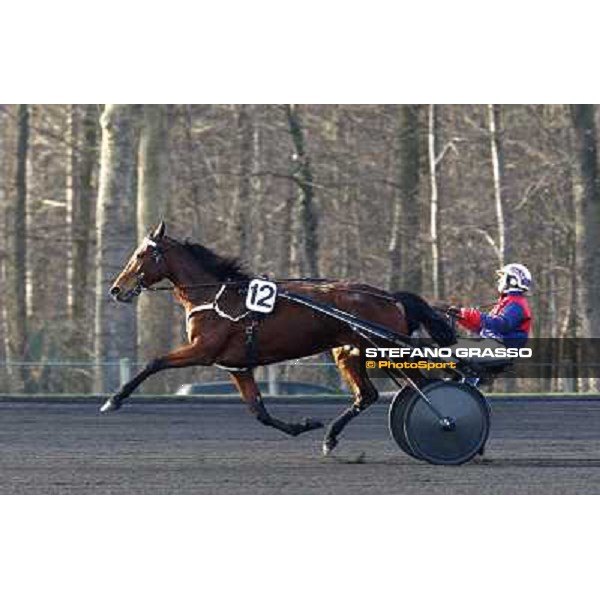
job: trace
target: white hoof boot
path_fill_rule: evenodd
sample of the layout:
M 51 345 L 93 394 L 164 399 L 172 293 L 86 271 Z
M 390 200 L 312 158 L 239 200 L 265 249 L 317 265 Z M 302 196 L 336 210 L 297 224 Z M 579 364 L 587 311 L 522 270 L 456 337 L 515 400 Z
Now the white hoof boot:
M 117 401 L 113 398 L 110 398 L 104 403 L 100 409 L 101 414 L 102 413 L 106 413 L 116 411 L 120 409 L 121 407 L 121 402 Z
M 326 438 L 323 443 L 322 448 L 322 452 L 323 456 L 330 456 L 338 444 L 338 442 L 336 438 Z

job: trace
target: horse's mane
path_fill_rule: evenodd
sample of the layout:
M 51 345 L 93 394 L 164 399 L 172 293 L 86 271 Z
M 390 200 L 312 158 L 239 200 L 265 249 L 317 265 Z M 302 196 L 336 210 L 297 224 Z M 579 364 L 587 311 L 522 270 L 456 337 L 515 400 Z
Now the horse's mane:
M 251 277 L 239 259 L 219 256 L 211 250 L 200 244 L 186 240 L 181 245 L 196 261 L 200 263 L 203 269 L 215 277 L 220 281 L 232 280 L 239 281 L 248 281 Z

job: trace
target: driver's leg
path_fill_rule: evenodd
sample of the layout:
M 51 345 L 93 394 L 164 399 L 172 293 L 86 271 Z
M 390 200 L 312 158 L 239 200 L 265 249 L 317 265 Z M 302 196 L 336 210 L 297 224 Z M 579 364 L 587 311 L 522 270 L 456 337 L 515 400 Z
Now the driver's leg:
M 452 350 L 453 356 L 458 348 L 469 348 L 490 349 L 494 350 L 498 348 L 505 348 L 504 344 L 497 340 L 492 338 L 465 338 L 455 345 L 448 347 Z M 486 362 L 490 362 L 497 359 L 493 357 L 474 357 L 464 359 L 470 361 L 477 365 L 485 365 Z M 481 378 L 476 377 L 467 377 L 462 381 L 476 388 Z

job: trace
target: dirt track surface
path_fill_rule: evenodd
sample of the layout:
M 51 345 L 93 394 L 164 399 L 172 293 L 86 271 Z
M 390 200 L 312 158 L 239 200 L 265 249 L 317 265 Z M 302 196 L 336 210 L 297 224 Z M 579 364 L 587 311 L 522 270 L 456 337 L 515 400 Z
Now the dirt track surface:
M 600 493 L 600 401 L 542 402 L 513 401 L 493 403 L 492 431 L 486 457 L 460 467 L 438 467 L 420 463 L 403 454 L 389 436 L 387 429 L 387 404 L 376 406 L 350 424 L 334 459 L 320 456 L 322 430 L 293 439 L 258 424 L 238 404 L 131 404 L 114 414 L 100 415 L 93 403 L 64 404 L 48 402 L 0 403 L 0 493 L 155 494 L 303 494 L 335 494 L 534 493 Z M 316 417 L 327 421 L 343 409 L 342 404 L 272 406 L 272 413 L 285 418 Z

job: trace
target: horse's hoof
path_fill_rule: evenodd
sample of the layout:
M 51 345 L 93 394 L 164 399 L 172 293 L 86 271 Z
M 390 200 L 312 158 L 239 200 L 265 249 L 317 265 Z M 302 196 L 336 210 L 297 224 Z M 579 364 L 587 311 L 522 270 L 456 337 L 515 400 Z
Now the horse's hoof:
M 324 456 L 329 456 L 333 451 L 338 444 L 337 438 L 329 437 L 324 440 L 322 448 L 322 452 Z
M 122 402 L 114 398 L 109 398 L 102 406 L 100 409 L 100 412 L 103 413 L 113 412 L 118 410 L 122 407 Z
M 303 421 L 303 429 L 305 432 L 323 428 L 324 424 L 320 421 L 308 418 Z
M 311 419 L 305 419 L 301 422 L 295 423 L 288 426 L 287 432 L 291 435 L 295 437 L 312 430 L 319 429 L 324 427 L 322 422 Z

